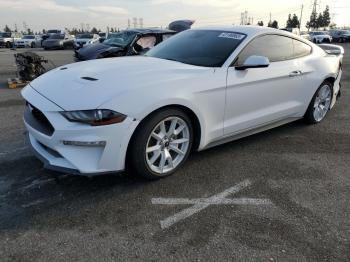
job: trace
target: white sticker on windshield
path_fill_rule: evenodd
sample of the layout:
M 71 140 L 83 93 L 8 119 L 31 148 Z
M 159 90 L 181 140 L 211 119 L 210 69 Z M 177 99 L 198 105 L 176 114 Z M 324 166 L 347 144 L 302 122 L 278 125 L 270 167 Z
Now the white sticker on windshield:
M 221 33 L 218 37 L 224 38 L 228 38 L 232 39 L 241 40 L 246 36 L 242 34 L 233 33 L 225 32 L 223 33 Z

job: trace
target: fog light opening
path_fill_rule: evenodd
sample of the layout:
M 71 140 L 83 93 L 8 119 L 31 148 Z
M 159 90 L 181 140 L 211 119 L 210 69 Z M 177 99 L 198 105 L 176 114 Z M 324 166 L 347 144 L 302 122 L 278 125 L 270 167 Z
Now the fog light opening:
M 102 147 L 106 146 L 106 141 L 70 141 L 64 140 L 62 141 L 63 145 L 78 146 L 95 147 Z

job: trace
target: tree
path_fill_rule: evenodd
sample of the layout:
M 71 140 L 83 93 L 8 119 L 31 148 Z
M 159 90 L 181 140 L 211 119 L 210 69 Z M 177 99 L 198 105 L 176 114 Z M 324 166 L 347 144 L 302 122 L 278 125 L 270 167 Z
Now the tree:
M 11 32 L 11 29 L 7 26 L 9 25 L 5 25 L 4 32 Z
M 268 25 L 268 27 L 274 28 L 278 29 L 279 28 L 278 25 L 278 21 L 274 20 L 273 22 L 269 22 Z
M 335 23 L 331 23 L 329 26 L 330 29 L 335 29 L 337 26 L 337 24 Z
M 27 32 L 25 32 L 29 35 L 33 35 L 34 34 L 32 30 L 29 28 L 27 28 Z
M 313 12 L 311 14 L 310 19 L 307 23 L 306 27 L 309 29 L 311 28 L 316 29 L 323 27 L 325 28 L 329 26 L 331 22 L 330 14 L 329 10 L 329 6 L 327 5 L 325 9 L 322 13 L 317 14 L 317 13 L 314 9 Z
M 318 29 L 319 27 L 323 27 L 324 25 L 324 19 L 322 14 L 320 13 L 317 18 L 316 23 L 316 24 L 315 28 Z
M 328 27 L 330 25 L 331 21 L 329 9 L 329 8 L 328 4 L 323 12 L 322 17 L 323 17 L 322 22 L 323 22 L 321 26 L 322 27 Z
M 293 14 L 292 21 L 292 28 L 299 28 L 300 24 L 300 22 L 298 16 L 295 14 Z
M 92 35 L 93 34 L 97 34 L 99 32 L 94 26 L 91 30 Z
M 257 25 L 260 26 L 264 26 L 264 25 L 263 21 L 259 21 Z
M 313 28 L 318 28 L 318 22 L 317 24 L 318 20 L 317 13 L 314 9 L 311 14 L 310 19 L 307 23 L 307 27 L 308 29 Z
M 289 13 L 288 18 L 286 23 L 286 27 L 289 28 L 293 28 L 292 23 L 291 13 L 290 15 Z

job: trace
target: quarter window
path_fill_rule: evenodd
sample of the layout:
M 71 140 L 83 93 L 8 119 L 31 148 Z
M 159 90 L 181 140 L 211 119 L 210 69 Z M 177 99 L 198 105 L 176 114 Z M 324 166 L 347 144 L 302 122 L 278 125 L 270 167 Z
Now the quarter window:
M 302 57 L 311 54 L 312 48 L 308 45 L 302 42 L 297 40 L 293 40 L 294 48 L 294 58 Z

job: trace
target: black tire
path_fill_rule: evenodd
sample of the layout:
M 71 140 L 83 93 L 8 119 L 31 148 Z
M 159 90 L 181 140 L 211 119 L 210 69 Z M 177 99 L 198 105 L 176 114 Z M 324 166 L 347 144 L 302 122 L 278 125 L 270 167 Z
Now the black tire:
M 193 127 L 190 119 L 183 111 L 176 108 L 166 108 L 163 110 L 157 111 L 146 118 L 141 122 L 134 134 L 129 145 L 126 164 L 127 172 L 133 175 L 140 176 L 149 180 L 155 180 L 166 177 L 171 175 L 181 168 L 186 161 L 188 157 L 192 147 L 193 141 Z M 188 127 L 190 136 L 188 149 L 184 157 L 180 163 L 171 171 L 166 173 L 160 174 L 153 171 L 148 165 L 146 159 L 146 148 L 149 136 L 156 126 L 163 120 L 164 120 L 170 117 L 177 117 L 186 122 Z
M 332 93 L 330 104 L 332 103 L 333 91 L 333 84 L 329 81 L 324 81 L 317 90 L 314 95 L 312 99 L 304 116 L 304 119 L 306 123 L 311 124 L 317 124 L 323 121 L 327 114 L 319 121 L 315 119 L 314 113 L 315 109 L 314 106 L 316 98 L 319 92 L 323 86 L 328 85 L 331 89 L 331 95 Z

